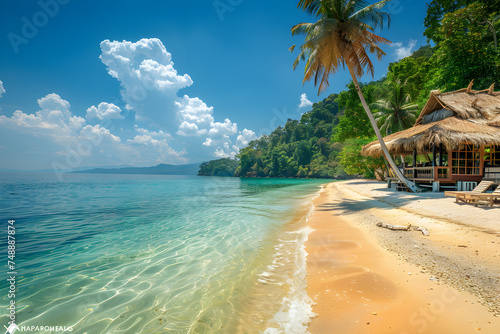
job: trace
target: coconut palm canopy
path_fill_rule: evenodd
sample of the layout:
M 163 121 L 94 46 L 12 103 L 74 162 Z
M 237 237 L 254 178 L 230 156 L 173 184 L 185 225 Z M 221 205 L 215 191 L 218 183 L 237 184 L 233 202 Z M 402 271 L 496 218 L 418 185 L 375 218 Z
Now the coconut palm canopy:
M 398 178 L 410 189 L 415 192 L 419 191 L 415 184 L 407 179 L 397 167 L 385 145 L 375 120 L 361 90 L 357 77 L 361 77 L 365 72 L 365 67 L 373 76 L 374 68 L 368 53 L 374 53 L 379 60 L 385 54 L 379 45 L 391 42 L 373 33 L 376 28 L 383 27 L 384 21 L 390 22 L 390 14 L 380 11 L 389 0 L 381 0 L 371 5 L 365 0 L 299 0 L 298 7 L 319 18 L 316 23 L 302 23 L 292 27 L 292 35 L 305 34 L 305 42 L 300 47 L 300 53 L 294 64 L 294 70 L 302 59 L 306 62 L 305 68 L 304 83 L 314 77 L 314 83 L 319 86 L 318 95 L 329 87 L 329 75 L 337 72 L 340 66 L 347 67 L 357 91 L 362 105 L 370 121 L 386 159 Z M 295 45 L 289 49 L 293 52 Z
M 329 75 L 337 72 L 340 66 L 347 66 L 358 78 L 365 74 L 365 67 L 367 72 L 373 75 L 375 67 L 369 57 L 368 52 L 375 54 L 379 60 L 385 54 L 379 45 L 392 43 L 390 41 L 373 33 L 376 28 L 383 28 L 385 19 L 390 25 L 390 16 L 386 13 L 379 10 L 390 0 L 383 0 L 371 5 L 366 0 L 355 0 L 347 2 L 342 0 L 299 0 L 298 7 L 320 18 L 316 23 L 302 23 L 295 25 L 292 29 L 292 35 L 306 34 L 305 43 L 300 46 L 300 52 L 293 65 L 295 70 L 301 60 L 306 61 L 304 82 L 314 79 L 315 85 L 319 86 L 318 95 L 326 90 L 329 86 Z M 293 52 L 295 45 L 289 49 Z
M 385 143 L 391 154 L 396 155 L 403 155 L 412 154 L 415 149 L 419 153 L 425 153 L 430 151 L 430 146 L 442 144 L 448 150 L 456 150 L 460 143 L 466 142 L 477 145 L 500 145 L 500 92 L 495 92 L 492 85 L 489 90 L 474 91 L 471 84 L 468 88 L 446 93 L 433 92 L 413 127 L 406 130 L 395 133 L 384 138 Z M 363 147 L 362 154 L 368 156 L 377 157 L 381 156 L 382 151 L 378 140 Z

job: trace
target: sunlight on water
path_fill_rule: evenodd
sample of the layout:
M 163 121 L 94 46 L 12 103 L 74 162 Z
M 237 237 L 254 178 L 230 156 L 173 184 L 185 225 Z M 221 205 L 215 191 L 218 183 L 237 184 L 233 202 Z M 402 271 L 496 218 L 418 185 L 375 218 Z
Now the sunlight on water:
M 4 198 L 0 213 L 4 226 L 8 219 L 16 219 L 18 281 L 16 299 L 18 325 L 73 326 L 73 333 L 256 333 L 260 332 L 279 333 L 292 326 L 297 333 L 306 331 L 299 324 L 293 325 L 287 315 L 296 308 L 307 315 L 309 302 L 305 293 L 305 258 L 303 243 L 309 232 L 305 227 L 307 215 L 311 208 L 311 200 L 323 181 L 155 176 L 97 175 L 70 174 L 62 184 L 49 174 L 0 174 L 0 190 Z M 5 309 L 8 301 L 4 296 L 1 307 Z M 8 321 L 6 315 L 0 318 L 1 324 Z M 2 281 L 2 291 L 7 291 L 7 284 Z

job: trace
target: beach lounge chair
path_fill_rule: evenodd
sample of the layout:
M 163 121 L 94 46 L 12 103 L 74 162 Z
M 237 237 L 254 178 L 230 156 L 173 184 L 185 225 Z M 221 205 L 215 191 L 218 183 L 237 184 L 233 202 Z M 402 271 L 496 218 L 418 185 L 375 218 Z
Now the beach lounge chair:
M 470 195 L 471 199 L 473 202 L 475 207 L 477 207 L 479 203 L 480 204 L 486 204 L 490 207 L 493 207 L 495 200 L 500 200 L 500 186 L 498 186 L 493 193 L 488 193 L 474 194 Z
M 482 181 L 471 191 L 447 191 L 445 192 L 445 196 L 456 197 L 456 202 L 462 201 L 467 203 L 472 201 L 471 195 L 479 194 L 484 193 L 493 185 L 493 182 L 489 181 Z

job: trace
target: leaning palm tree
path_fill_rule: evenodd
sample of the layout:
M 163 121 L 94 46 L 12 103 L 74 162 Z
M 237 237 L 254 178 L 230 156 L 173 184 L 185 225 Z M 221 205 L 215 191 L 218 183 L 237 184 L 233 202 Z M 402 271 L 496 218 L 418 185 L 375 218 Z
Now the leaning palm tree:
M 300 53 L 294 63 L 294 70 L 302 59 L 306 61 L 304 79 L 304 83 L 314 78 L 315 85 L 319 85 L 318 95 L 325 91 L 329 85 L 329 75 L 337 72 L 341 65 L 348 68 L 362 104 L 374 129 L 385 156 L 398 178 L 409 188 L 415 192 L 419 190 L 414 183 L 406 179 L 397 167 L 389 153 L 372 114 L 362 92 L 357 78 L 365 74 L 365 67 L 368 73 L 374 74 L 374 66 L 366 52 L 375 53 L 379 60 L 385 54 L 379 45 L 392 43 L 391 42 L 373 33 L 374 29 L 383 26 L 385 18 L 390 23 L 390 15 L 379 10 L 390 0 L 383 0 L 371 5 L 364 0 L 299 0 L 298 7 L 320 19 L 314 23 L 300 23 L 292 28 L 292 35 L 305 34 L 305 42 L 300 47 Z M 295 45 L 289 49 L 293 52 Z
M 387 99 L 382 99 L 372 104 L 372 105 L 380 110 L 374 114 L 379 129 L 387 135 L 410 128 L 416 121 L 418 113 L 418 104 L 411 104 L 410 97 L 406 90 L 406 82 L 402 83 L 398 80 L 393 82 L 392 82 L 390 94 Z

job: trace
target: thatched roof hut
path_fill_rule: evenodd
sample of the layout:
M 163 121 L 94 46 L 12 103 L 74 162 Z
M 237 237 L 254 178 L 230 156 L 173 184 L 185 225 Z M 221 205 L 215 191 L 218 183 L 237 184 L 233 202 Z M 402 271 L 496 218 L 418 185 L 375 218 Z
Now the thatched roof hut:
M 403 155 L 412 154 L 415 150 L 419 153 L 428 153 L 431 147 L 441 144 L 449 151 L 456 150 L 460 143 L 466 142 L 477 145 L 500 145 L 500 92 L 495 92 L 492 85 L 488 90 L 474 91 L 471 83 L 468 88 L 452 92 L 444 93 L 433 91 L 415 124 L 412 128 L 388 136 L 383 139 L 390 153 L 394 155 Z M 380 157 L 382 153 L 381 146 L 377 140 L 363 147 L 361 154 L 374 157 Z

